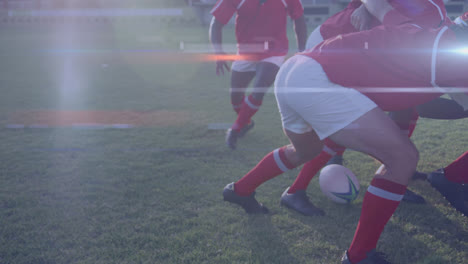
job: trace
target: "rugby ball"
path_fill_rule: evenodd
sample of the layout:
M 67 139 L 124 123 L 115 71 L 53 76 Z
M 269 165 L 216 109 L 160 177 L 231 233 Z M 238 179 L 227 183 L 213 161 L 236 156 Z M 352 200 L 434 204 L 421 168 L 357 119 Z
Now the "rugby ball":
M 344 166 L 335 164 L 331 164 L 324 167 L 321 169 L 319 177 L 319 184 L 322 191 L 328 198 L 337 203 L 345 204 L 351 202 L 356 199 L 359 193 L 360 186 L 358 180 L 353 172 Z

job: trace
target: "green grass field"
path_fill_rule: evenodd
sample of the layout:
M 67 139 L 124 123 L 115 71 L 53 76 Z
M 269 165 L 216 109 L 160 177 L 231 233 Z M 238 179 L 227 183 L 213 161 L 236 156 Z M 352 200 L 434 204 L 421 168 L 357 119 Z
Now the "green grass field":
M 223 202 L 221 192 L 225 185 L 240 178 L 270 151 L 288 142 L 283 134 L 274 96 L 268 93 L 261 109 L 255 117 L 256 128 L 239 142 L 239 149 L 231 152 L 224 144 L 224 131 L 207 129 L 210 123 L 231 123 L 235 117 L 229 103 L 228 90 L 229 76 L 216 77 L 214 63 L 162 59 L 146 49 L 177 51 L 180 42 L 207 44 L 207 29 L 197 25 L 161 26 L 155 24 L 116 22 L 110 25 L 99 24 L 63 27 L 51 25 L 0 25 L 0 156 L 0 263 L 330 263 L 338 263 L 343 251 L 350 245 L 359 217 L 363 194 L 378 164 L 373 159 L 351 150 L 345 154 L 347 165 L 360 179 L 362 190 L 357 200 L 346 206 L 332 203 L 320 191 L 316 178 L 307 190 L 311 200 L 327 213 L 322 217 L 305 217 L 279 206 L 280 195 L 293 181 L 299 170 L 293 170 L 266 183 L 257 190 L 257 198 L 272 210 L 270 215 L 250 216 L 239 208 Z M 468 263 L 468 219 L 459 214 L 426 182 L 415 182 L 410 188 L 427 199 L 427 205 L 401 204 L 383 232 L 378 249 L 388 254 L 392 263 L 459 264 Z M 39 111 L 130 111 L 163 113 L 168 120 L 188 116 L 175 124 L 165 123 L 128 129 L 84 129 L 69 127 L 29 128 L 7 128 L 14 112 Z M 426 172 L 445 166 L 468 149 L 468 121 L 438 121 L 421 119 L 413 137 L 421 155 L 418 170 Z M 226 28 L 224 35 L 227 43 L 233 41 L 233 28 Z

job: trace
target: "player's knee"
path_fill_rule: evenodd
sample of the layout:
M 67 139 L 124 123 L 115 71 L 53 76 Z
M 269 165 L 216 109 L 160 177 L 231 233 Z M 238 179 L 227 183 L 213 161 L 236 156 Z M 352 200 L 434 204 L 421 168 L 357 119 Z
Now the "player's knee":
M 416 147 L 412 144 L 411 144 L 408 150 L 408 161 L 412 167 L 416 168 L 417 165 L 419 160 L 419 152 Z
M 319 153 L 320 153 L 321 149 L 315 148 L 306 148 L 308 149 L 303 149 L 299 151 L 297 151 L 298 158 L 301 164 L 309 161 L 316 157 Z
M 394 162 L 392 163 L 401 168 L 401 170 L 411 172 L 415 170 L 419 160 L 419 153 L 415 146 L 414 145 L 410 143 L 411 144 L 406 144 L 402 146 L 396 151 L 394 151 L 393 156 Z
M 298 149 L 294 148 L 291 144 L 285 149 L 285 153 L 290 163 L 296 165 L 294 166 L 298 166 L 311 160 L 320 153 L 320 149 L 310 148 Z

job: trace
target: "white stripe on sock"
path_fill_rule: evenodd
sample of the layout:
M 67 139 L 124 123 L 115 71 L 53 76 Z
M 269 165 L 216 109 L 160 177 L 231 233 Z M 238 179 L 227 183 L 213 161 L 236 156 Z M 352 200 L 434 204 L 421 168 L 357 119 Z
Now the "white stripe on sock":
M 325 145 L 324 144 L 322 151 L 324 151 L 332 156 L 336 155 L 337 153 L 332 149 Z
M 285 164 L 283 162 L 280 157 L 279 152 L 280 148 L 279 148 L 275 150 L 274 151 L 273 153 L 274 159 L 278 167 L 284 172 L 288 171 L 289 170 Z
M 257 110 L 255 109 L 259 109 L 259 106 L 255 105 L 251 102 L 249 101 L 249 97 L 245 97 L 245 103 L 251 108 Z
M 370 185 L 367 190 L 369 192 L 373 194 L 382 198 L 394 201 L 401 201 L 403 197 L 403 195 L 401 195 L 389 192 L 380 188 Z

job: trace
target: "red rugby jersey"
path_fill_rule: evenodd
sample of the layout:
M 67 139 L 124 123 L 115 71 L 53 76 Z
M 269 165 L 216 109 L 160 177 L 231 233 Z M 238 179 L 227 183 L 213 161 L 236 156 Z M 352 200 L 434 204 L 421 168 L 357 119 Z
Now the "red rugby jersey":
M 294 20 L 303 15 L 303 7 L 300 0 L 268 0 L 264 1 L 256 0 L 218 0 L 211 12 L 214 17 L 223 24 L 227 23 L 236 12 L 235 30 L 237 41 L 238 53 L 244 55 L 248 55 L 249 60 L 261 60 L 268 57 L 286 55 L 288 51 L 287 24 L 287 17 L 288 15 Z
M 391 5 L 402 14 L 412 19 L 414 23 L 426 28 L 436 28 L 442 26 L 445 22 L 449 22 L 450 20 L 447 16 L 445 6 L 442 0 L 387 0 Z M 357 31 L 351 23 L 351 14 L 362 4 L 360 0 L 352 0 L 345 9 L 332 16 L 321 25 L 320 31 L 323 38 L 325 39 L 336 36 L 339 34 L 345 34 Z M 371 22 L 371 28 L 381 24 L 376 18 Z
M 466 71 L 468 67 L 468 56 L 453 51 L 460 48 L 460 44 L 456 39 L 455 34 L 446 26 L 435 29 L 425 29 L 415 24 L 407 23 L 410 19 L 400 14 L 395 9 L 385 15 L 383 25 L 376 27 L 371 30 L 341 35 L 326 40 L 319 44 L 311 50 L 303 54 L 312 58 L 319 62 L 330 80 L 345 87 L 355 88 L 365 94 L 379 105 L 384 111 L 393 111 L 405 109 L 426 102 L 439 96 L 445 92 L 439 87 L 468 87 L 468 75 Z M 413 93 L 406 93 L 415 87 L 420 89 Z M 432 89 L 434 86 L 435 90 L 431 91 L 422 88 Z M 381 88 L 392 88 L 390 91 Z

